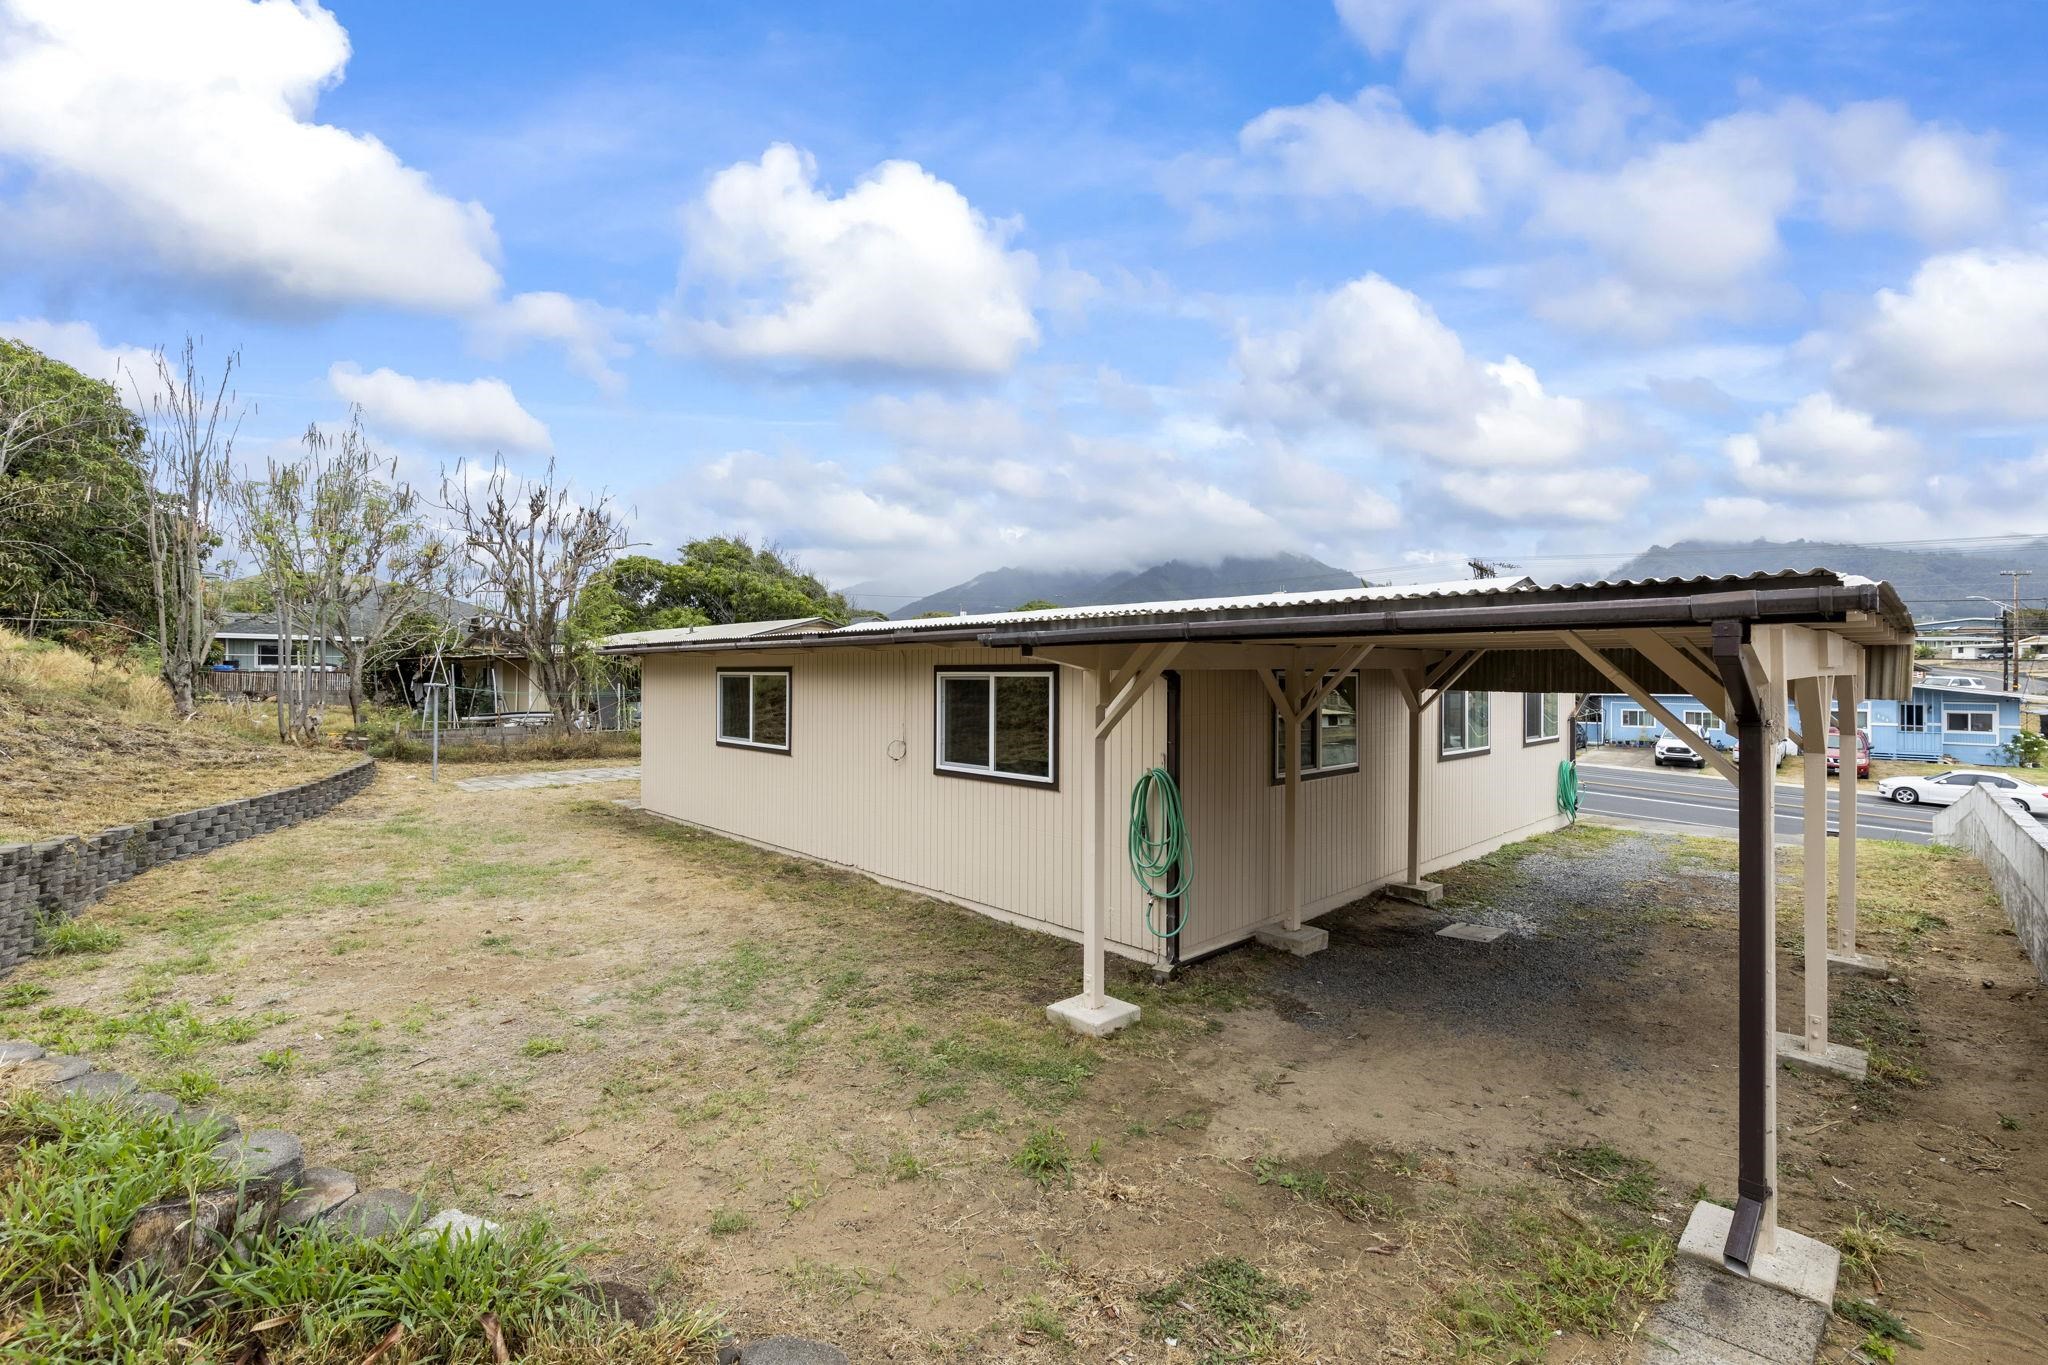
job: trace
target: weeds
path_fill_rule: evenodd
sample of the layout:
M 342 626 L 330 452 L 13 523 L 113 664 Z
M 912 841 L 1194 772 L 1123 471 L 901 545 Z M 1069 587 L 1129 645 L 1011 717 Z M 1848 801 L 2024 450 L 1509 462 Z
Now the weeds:
M 1072 1184 L 1072 1157 L 1067 1137 L 1057 1128 L 1046 1126 L 1032 1132 L 1012 1159 L 1011 1164 L 1029 1176 L 1043 1188 L 1056 1183 Z
M 1897 1342 L 1919 1350 L 1924 1344 L 1902 1319 L 1866 1300 L 1837 1298 L 1832 1306 L 1835 1314 L 1865 1331 L 1867 1335 L 1862 1348 L 1866 1353 L 1887 1360 L 1894 1358 L 1895 1353 L 1888 1343 Z
M 1515 1361 L 1540 1360 L 1554 1332 L 1579 1332 L 1596 1336 L 1633 1329 L 1639 1317 L 1639 1306 L 1662 1299 L 1668 1293 L 1673 1247 L 1668 1237 L 1654 1232 L 1622 1230 L 1560 1207 L 1511 1215 L 1503 1225 L 1475 1224 L 1474 1238 L 1484 1272 L 1451 1289 L 1437 1311 L 1438 1320 L 1450 1331 L 1461 1353 L 1480 1353 Z
M 103 954 L 119 948 L 124 940 L 118 931 L 107 925 L 74 920 L 45 923 L 38 931 L 35 949 L 36 955 L 53 957 L 79 954 Z
M 1278 1341 L 1277 1308 L 1301 1306 L 1308 1296 L 1282 1283 L 1242 1257 L 1220 1257 L 1191 1266 L 1166 1285 L 1141 1295 L 1139 1301 L 1149 1316 L 1148 1329 L 1153 1336 L 1191 1339 L 1201 1344 L 1199 1359 L 1205 1364 L 1259 1359 L 1271 1353 Z
M 1614 1203 L 1645 1213 L 1655 1212 L 1657 1205 L 1658 1182 L 1655 1166 L 1649 1161 L 1628 1155 L 1609 1145 L 1603 1143 L 1556 1149 L 1548 1160 L 1553 1169 L 1592 1182 Z

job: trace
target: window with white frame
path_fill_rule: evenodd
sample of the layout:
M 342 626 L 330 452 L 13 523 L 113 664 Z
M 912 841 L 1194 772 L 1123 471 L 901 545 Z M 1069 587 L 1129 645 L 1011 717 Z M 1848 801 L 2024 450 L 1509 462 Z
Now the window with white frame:
M 1301 772 L 1304 778 L 1357 770 L 1359 763 L 1356 673 L 1343 678 L 1322 702 L 1315 715 L 1305 718 L 1301 728 Z M 1273 716 L 1272 760 L 1274 780 L 1284 780 L 1285 768 L 1283 743 L 1284 725 L 1276 710 Z
M 1540 743 L 1558 739 L 1561 735 L 1559 696 L 1555 693 L 1524 693 L 1523 698 L 1524 744 Z
M 1991 735 L 1996 733 L 1996 717 L 1994 712 L 1986 710 L 1951 710 L 1944 712 L 1944 728 L 1948 734 Z
M 1719 725 L 1717 719 L 1710 711 L 1703 709 L 1688 709 L 1681 713 L 1680 718 L 1684 725 L 1703 738 Z
M 938 669 L 935 727 L 935 770 L 953 775 L 1051 785 L 1055 783 L 1057 683 L 1054 670 L 1021 667 L 1016 669 Z
M 256 643 L 256 660 L 258 668 L 273 669 L 279 668 L 280 658 L 280 648 L 277 640 L 261 640 Z
M 1899 711 L 1899 729 L 1904 732 L 1921 733 L 1928 729 L 1925 704 L 1919 703 L 1901 703 Z
M 790 746 L 790 716 L 791 674 L 789 669 L 721 670 L 717 671 L 717 744 L 788 753 Z
M 1440 756 L 1448 758 L 1486 752 L 1490 747 L 1489 716 L 1489 693 L 1458 690 L 1445 693 L 1438 705 L 1441 712 Z
M 1651 726 L 1652 720 L 1647 711 L 1637 707 L 1622 707 L 1618 714 L 1618 723 L 1620 727 L 1646 729 Z

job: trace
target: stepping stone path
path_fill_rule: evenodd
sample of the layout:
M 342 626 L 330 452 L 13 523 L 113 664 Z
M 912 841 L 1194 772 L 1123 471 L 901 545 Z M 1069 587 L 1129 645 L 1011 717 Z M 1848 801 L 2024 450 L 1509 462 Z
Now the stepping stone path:
M 458 781 L 455 785 L 460 790 L 474 792 L 533 789 L 641 779 L 641 767 L 631 766 L 549 771 L 499 776 L 474 777 Z

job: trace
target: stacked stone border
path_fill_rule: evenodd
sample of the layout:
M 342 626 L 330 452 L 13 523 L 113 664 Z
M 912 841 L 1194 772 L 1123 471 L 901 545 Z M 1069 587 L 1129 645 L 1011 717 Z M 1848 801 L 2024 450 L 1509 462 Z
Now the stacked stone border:
M 207 852 L 320 815 L 366 788 L 374 777 L 375 761 L 366 758 L 334 773 L 297 786 L 95 833 L 0 847 L 0 977 L 32 952 L 40 924 L 72 917 L 118 885 L 154 867 Z

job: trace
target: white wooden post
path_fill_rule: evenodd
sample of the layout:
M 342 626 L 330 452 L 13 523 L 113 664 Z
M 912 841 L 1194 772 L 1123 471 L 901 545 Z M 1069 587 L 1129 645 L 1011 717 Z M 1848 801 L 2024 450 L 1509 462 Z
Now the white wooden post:
M 1283 744 L 1285 748 L 1285 776 L 1283 810 L 1283 847 L 1281 875 L 1281 920 L 1288 930 L 1301 928 L 1301 905 L 1299 893 L 1299 869 L 1301 850 L 1299 815 L 1301 775 L 1301 740 L 1303 717 L 1293 707 L 1295 698 L 1290 692 L 1289 707 L 1283 716 Z
M 1803 860 L 1804 935 L 1803 940 L 1805 1010 L 1804 1039 L 1806 1053 L 1817 1057 L 1825 1054 L 1828 1044 L 1828 953 L 1826 839 L 1826 686 L 1821 679 L 1807 678 L 1794 683 L 1801 720 L 1802 757 L 1804 761 Z M 1841 750 L 1845 770 L 1853 770 L 1852 745 L 1846 733 Z
M 1104 967 L 1104 940 L 1102 920 L 1102 831 L 1104 807 L 1105 738 L 1100 729 L 1103 712 L 1102 677 L 1098 670 L 1090 670 L 1088 676 L 1089 739 L 1084 806 L 1083 898 L 1084 970 L 1083 995 L 1087 1009 L 1100 1010 L 1105 1005 Z
M 1422 782 L 1421 778 L 1423 713 L 1419 703 L 1409 702 L 1407 721 L 1407 802 L 1406 855 L 1407 885 L 1414 886 L 1420 884 L 1420 839 Z
M 1047 1018 L 1090 1036 L 1103 1037 L 1138 1020 L 1139 1007 L 1107 995 L 1105 967 L 1103 830 L 1105 813 L 1106 743 L 1109 732 L 1150 683 L 1144 678 L 1126 692 L 1122 705 L 1112 714 L 1102 665 L 1081 669 L 1086 742 L 1082 750 L 1082 853 L 1080 873 L 1083 972 L 1082 993 L 1047 1006 Z M 1164 663 L 1154 661 L 1154 671 Z
M 1842 955 L 1851 959 L 1857 958 L 1856 935 L 1857 906 L 1856 901 L 1857 784 L 1856 770 L 1860 754 L 1855 738 L 1862 679 L 1853 670 L 1839 675 L 1835 688 L 1841 720 L 1839 727 L 1843 742 L 1840 749 L 1838 807 L 1837 948 Z

